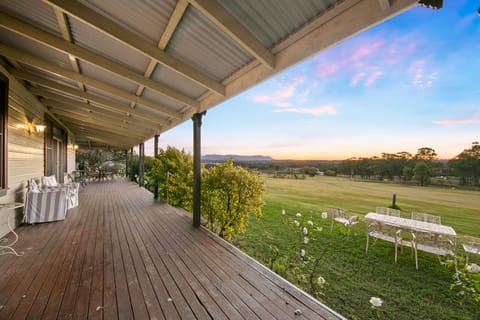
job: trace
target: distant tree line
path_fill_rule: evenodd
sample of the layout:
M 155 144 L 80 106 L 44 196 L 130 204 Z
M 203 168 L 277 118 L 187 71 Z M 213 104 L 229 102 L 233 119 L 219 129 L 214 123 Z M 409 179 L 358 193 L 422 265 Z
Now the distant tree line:
M 395 153 L 383 153 L 379 156 L 374 156 L 367 158 L 352 158 L 341 161 L 309 160 L 307 161 L 291 160 L 256 162 L 243 162 L 238 164 L 248 168 L 255 168 L 263 172 L 273 174 L 278 171 L 296 170 L 306 175 L 313 176 L 320 171 L 327 176 L 341 175 L 370 180 L 392 180 L 408 183 L 415 182 L 423 186 L 429 184 L 434 177 L 456 177 L 459 185 L 480 187 L 480 146 L 479 142 L 473 142 L 471 147 L 464 150 L 452 159 L 448 160 L 439 160 L 436 151 L 429 147 L 418 148 L 416 155 L 404 151 Z

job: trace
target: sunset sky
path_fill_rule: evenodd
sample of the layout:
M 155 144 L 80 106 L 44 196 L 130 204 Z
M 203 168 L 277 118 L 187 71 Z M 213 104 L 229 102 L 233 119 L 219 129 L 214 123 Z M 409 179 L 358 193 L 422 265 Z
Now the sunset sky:
M 208 111 L 202 126 L 202 154 L 268 155 L 276 159 L 341 159 L 379 155 L 383 152 L 393 153 L 405 151 L 415 154 L 419 147 L 430 147 L 436 150 L 440 158 L 451 158 L 480 139 L 480 18 L 477 14 L 480 1 L 446 0 L 441 11 L 417 7 L 360 34 L 278 75 Z M 191 152 L 193 144 L 192 121 L 187 122 L 161 135 L 159 142 L 162 149 L 168 145 Z M 146 154 L 153 155 L 153 144 L 150 140 L 146 145 Z

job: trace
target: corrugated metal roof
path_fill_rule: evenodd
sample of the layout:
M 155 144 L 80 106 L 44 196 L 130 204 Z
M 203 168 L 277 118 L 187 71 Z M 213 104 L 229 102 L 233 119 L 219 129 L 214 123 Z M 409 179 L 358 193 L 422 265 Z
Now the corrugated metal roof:
M 184 105 L 174 101 L 155 91 L 148 88 L 145 88 L 143 92 L 142 97 L 148 100 L 153 101 L 161 105 L 168 107 L 173 110 L 179 111 L 183 109 Z
M 85 86 L 86 90 L 86 92 L 105 98 L 121 104 L 126 106 L 130 106 L 130 104 L 128 100 L 122 98 L 105 92 L 100 90 L 98 90 L 89 86 Z
M 41 1 L 5 0 L 0 0 L 0 10 L 20 19 L 28 22 L 44 30 L 59 36 L 61 36 L 58 26 L 58 23 L 53 8 L 49 5 Z
M 83 75 L 100 81 L 104 83 L 114 87 L 119 88 L 132 94 L 135 94 L 138 86 L 137 84 L 131 81 L 127 80 L 120 76 L 90 63 L 82 61 L 79 61 L 80 68 Z
M 71 71 L 72 69 L 70 62 L 67 55 L 49 47 L 19 35 L 15 33 L 2 28 L 0 28 L 0 36 L 1 42 L 8 46 L 22 51 L 31 55 L 33 55 L 49 62 L 55 65 Z
M 69 17 L 69 21 L 72 34 L 72 38 L 74 43 L 82 47 L 90 50 L 94 52 L 131 69 L 138 73 L 143 74 L 150 60 L 146 56 L 114 39 L 95 29 L 86 24 L 81 22 L 75 18 Z
M 192 81 L 190 81 L 185 77 L 176 72 L 175 72 L 168 68 L 157 64 L 156 68 L 151 77 L 151 79 L 160 83 L 167 85 L 172 88 L 182 92 L 189 97 L 193 98 L 197 98 L 202 94 L 207 91 L 204 87 Z
M 270 48 L 286 37 L 295 30 L 302 26 L 313 18 L 326 11 L 328 7 L 337 2 L 336 0 L 299 0 L 295 1 L 287 0 L 244 0 L 240 1 L 222 0 L 217 1 L 248 29 L 266 47 Z
M 387 10 L 375 0 L 221 0 L 189 4 L 184 11 L 186 3 L 179 0 L 79 0 L 75 2 L 55 0 L 0 0 L 0 10 L 63 39 L 60 31 L 65 24 L 57 19 L 54 8 L 46 3 L 52 1 L 59 12 L 63 12 L 68 22 L 68 37 L 73 40 L 74 44 L 126 67 L 139 75 L 149 74 L 150 55 L 154 55 L 160 62 L 150 76 L 152 83 L 144 79 L 137 79 L 148 86 L 142 97 L 150 102 L 148 107 L 139 104 L 136 109 L 145 113 L 163 124 L 162 130 L 167 130 L 179 122 L 161 121 L 170 118 L 156 109 L 163 107 L 178 110 L 174 113 L 163 110 L 173 117 L 179 117 L 178 111 L 184 111 L 184 105 L 195 106 L 184 112 L 187 117 L 193 112 L 206 110 L 328 47 L 415 4 L 415 0 L 398 0 L 389 2 L 391 8 Z M 122 70 L 106 70 L 85 61 L 79 61 L 80 73 L 123 91 L 120 95 L 131 94 L 130 99 L 120 98 L 117 91 L 104 88 L 105 92 L 84 84 L 87 92 L 105 98 L 128 108 L 137 98 L 133 96 L 138 87 L 136 83 L 121 76 Z M 74 69 L 67 55 L 0 27 L 0 43 L 32 55 L 69 71 Z M 18 67 L 43 78 L 76 88 L 80 85 L 77 81 L 61 77 L 21 63 L 20 58 L 14 57 L 0 60 L 20 78 L 24 77 Z M 132 31 L 128 41 L 139 48 L 134 50 L 120 41 L 97 30 L 102 28 L 114 33 L 122 28 Z M 166 48 L 167 55 L 148 47 L 148 42 L 156 47 L 167 28 L 172 33 Z M 99 23 L 96 30 L 73 16 L 82 15 L 92 10 L 100 14 L 91 24 Z M 86 55 L 85 60 L 96 59 L 64 42 L 58 43 L 52 42 L 51 46 L 57 46 L 73 55 Z M 78 131 L 79 126 L 75 125 L 76 133 L 94 139 L 101 126 L 89 126 L 86 130 Z M 5 19 L 4 26 L 41 37 L 35 31 Z M 236 28 L 237 23 L 243 24 L 247 32 L 235 30 L 223 31 L 230 27 Z M 96 137 L 103 143 L 105 135 L 100 134 Z M 139 138 L 128 139 L 128 143 L 136 142 Z M 120 39 L 124 31 L 114 35 Z M 77 101 L 82 99 L 63 94 Z M 329 20 L 325 23 L 325 11 Z M 275 53 L 269 52 L 275 45 Z M 144 125 L 139 122 L 138 129 Z M 343 31 L 338 32 L 337 25 Z
M 84 3 L 92 9 L 108 17 L 117 22 L 121 25 L 141 36 L 156 46 L 160 38 L 177 1 L 173 0 L 156 1 L 154 0 L 137 1 L 127 0 L 115 0 L 113 7 L 111 1 L 99 0 L 80 0 L 79 2 Z
M 151 108 L 145 106 L 141 104 L 136 104 L 135 109 L 152 115 L 152 116 L 165 118 L 166 121 L 167 119 L 164 113 Z
M 185 13 L 183 18 L 169 44 L 166 51 L 183 61 L 189 64 L 218 81 L 220 81 L 237 69 L 252 60 L 253 58 L 223 32 L 219 29 L 196 9 L 190 6 Z
M 70 79 L 43 70 L 36 67 L 27 65 L 22 63 L 19 63 L 22 69 L 23 69 L 28 72 L 46 79 L 54 81 L 63 85 L 78 88 L 77 83 L 77 82 Z

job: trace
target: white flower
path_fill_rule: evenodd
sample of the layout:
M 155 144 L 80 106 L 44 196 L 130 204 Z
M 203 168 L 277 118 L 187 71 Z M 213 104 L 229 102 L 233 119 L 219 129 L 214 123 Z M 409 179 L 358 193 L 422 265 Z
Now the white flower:
M 473 264 L 468 264 L 466 267 L 467 271 L 470 273 L 479 273 L 480 271 L 480 266 L 476 264 L 472 263 Z
M 300 222 L 299 222 L 295 220 L 294 220 L 293 224 L 294 223 L 296 227 L 299 227 L 300 226 Z
M 317 227 L 317 229 L 315 229 L 319 232 L 322 232 L 323 230 L 323 228 L 321 227 Z
M 300 253 L 303 258 L 305 255 L 305 250 L 303 249 L 302 248 Z
M 308 230 L 305 226 L 303 229 L 303 234 L 306 234 L 304 235 L 308 234 Z
M 328 213 L 326 212 L 322 212 L 321 216 L 322 218 L 323 219 L 327 219 L 328 217 Z
M 317 280 L 317 282 L 319 286 L 323 286 L 326 282 L 326 280 L 321 276 L 319 276 Z
M 301 217 L 302 215 L 302 214 L 298 212 L 297 214 L 296 212 L 296 217 Z
M 285 209 L 282 209 L 281 214 L 283 215 L 287 214 L 286 213 Z
M 371 299 L 369 301 L 372 306 L 372 308 L 377 308 L 382 306 L 383 302 L 384 301 L 380 298 L 376 297 L 371 297 Z
M 313 226 L 314 225 L 313 221 L 309 220 L 308 220 L 307 224 L 310 226 Z
M 309 240 L 309 238 L 308 237 L 304 237 L 303 239 L 303 243 L 306 244 L 308 244 Z

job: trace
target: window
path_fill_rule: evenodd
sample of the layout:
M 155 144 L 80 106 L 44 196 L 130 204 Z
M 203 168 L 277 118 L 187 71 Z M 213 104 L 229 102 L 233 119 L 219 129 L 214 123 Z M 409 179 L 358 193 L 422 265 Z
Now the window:
M 8 106 L 9 83 L 7 77 L 0 73 L 0 196 L 6 195 L 7 189 L 7 144 L 8 146 L 7 137 Z

